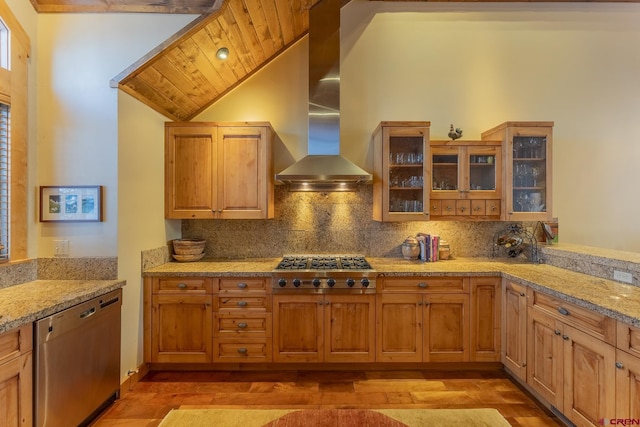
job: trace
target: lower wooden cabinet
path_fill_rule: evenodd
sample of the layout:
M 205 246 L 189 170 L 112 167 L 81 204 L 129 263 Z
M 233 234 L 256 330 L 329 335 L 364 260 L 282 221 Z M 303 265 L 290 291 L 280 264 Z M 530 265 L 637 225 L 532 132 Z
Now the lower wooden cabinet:
M 273 340 L 274 351 L 273 358 L 274 362 L 373 362 L 375 358 L 375 295 L 292 295 L 273 295 L 273 317 L 274 321 Z
M 156 363 L 208 363 L 212 361 L 212 325 L 213 319 L 212 278 L 145 278 L 145 361 Z
M 501 330 L 502 308 L 501 299 L 502 295 L 501 288 L 501 277 L 471 277 L 470 282 L 471 287 L 470 304 L 470 360 L 478 362 L 495 362 L 500 361 L 501 353 Z
M 526 382 L 527 376 L 526 372 L 527 368 L 527 287 L 510 281 L 505 279 L 503 282 L 502 299 L 502 329 L 501 361 L 505 368 L 523 382 Z
M 32 381 L 33 372 L 32 357 L 32 347 L 33 327 L 31 323 L 17 329 L 8 331 L 0 335 L 0 400 L 2 408 L 2 415 L 0 419 L 0 425 L 15 427 L 32 427 L 33 386 Z

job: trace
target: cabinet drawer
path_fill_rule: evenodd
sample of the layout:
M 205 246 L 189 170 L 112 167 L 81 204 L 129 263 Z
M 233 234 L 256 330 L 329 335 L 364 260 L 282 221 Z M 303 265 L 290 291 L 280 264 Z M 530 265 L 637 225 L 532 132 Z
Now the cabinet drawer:
M 529 301 L 530 307 L 540 310 L 557 319 L 563 322 L 610 344 L 615 345 L 616 337 L 616 321 L 608 316 L 575 305 L 540 292 L 529 289 L 530 294 Z
M 272 329 L 272 320 L 271 313 L 250 313 L 245 312 L 236 314 L 214 313 L 214 326 L 213 328 L 215 337 L 263 337 L 270 337 Z
M 214 297 L 214 307 L 219 310 L 248 310 L 271 311 L 271 301 L 270 296 L 264 295 L 259 296 L 250 294 L 236 295 L 228 294 Z
M 220 293 L 236 291 L 266 291 L 267 288 L 266 285 L 267 280 L 264 278 L 227 278 L 223 279 L 219 279 L 217 289 Z
M 268 362 L 272 362 L 272 347 L 271 340 L 259 339 L 220 339 L 215 342 L 214 347 L 214 354 L 213 358 L 214 362 L 258 363 Z
M 187 278 L 173 277 L 171 278 L 159 278 L 153 280 L 153 292 L 157 294 L 166 293 L 177 293 L 200 294 L 210 294 L 212 291 L 212 280 L 208 278 Z
M 640 357 L 640 328 L 635 327 L 619 321 L 617 323 L 617 348 L 618 348 L 637 357 Z
M 464 277 L 434 277 L 392 278 L 386 277 L 381 282 L 381 288 L 383 291 L 396 292 L 410 292 L 423 291 L 428 292 L 465 293 L 469 293 L 469 279 Z
M 32 350 L 33 325 L 29 323 L 18 328 L 10 330 L 0 335 L 0 364 L 17 357 Z

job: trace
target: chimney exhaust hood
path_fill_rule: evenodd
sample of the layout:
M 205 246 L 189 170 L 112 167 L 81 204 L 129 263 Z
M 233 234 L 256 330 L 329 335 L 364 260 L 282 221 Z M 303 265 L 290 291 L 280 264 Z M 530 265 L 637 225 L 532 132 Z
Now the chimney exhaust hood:
M 357 184 L 371 181 L 372 175 L 340 155 L 340 0 L 321 0 L 309 10 L 309 60 L 308 155 L 274 176 L 278 181 L 289 184 L 292 191 L 354 191 Z

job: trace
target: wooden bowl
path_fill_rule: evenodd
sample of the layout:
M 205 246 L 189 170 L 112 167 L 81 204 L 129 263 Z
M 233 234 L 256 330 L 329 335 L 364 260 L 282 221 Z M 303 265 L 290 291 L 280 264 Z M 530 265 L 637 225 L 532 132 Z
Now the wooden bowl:
M 204 253 L 205 243 L 206 241 L 203 239 L 177 239 L 173 241 L 173 250 L 176 255 L 198 255 Z

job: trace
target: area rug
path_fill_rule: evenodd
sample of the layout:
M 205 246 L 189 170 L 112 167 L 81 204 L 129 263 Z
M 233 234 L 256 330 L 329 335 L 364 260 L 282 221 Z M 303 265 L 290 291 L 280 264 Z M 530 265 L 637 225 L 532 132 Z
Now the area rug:
M 445 427 L 509 427 L 510 425 L 496 409 L 381 409 L 377 410 L 359 409 L 270 409 L 263 410 L 250 409 L 173 409 L 160 423 L 159 427 L 301 427 L 358 427 L 362 426 L 381 427 L 420 427 L 424 426 Z

